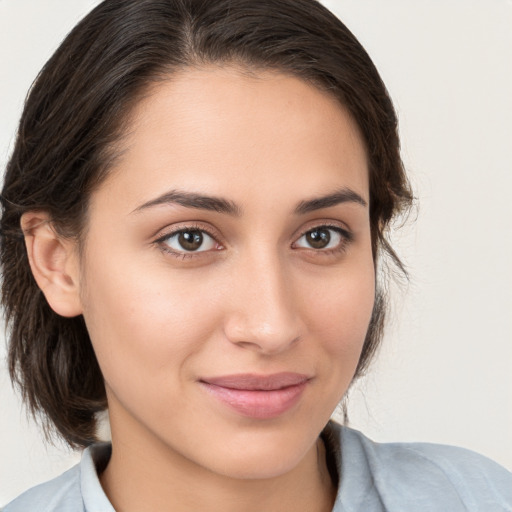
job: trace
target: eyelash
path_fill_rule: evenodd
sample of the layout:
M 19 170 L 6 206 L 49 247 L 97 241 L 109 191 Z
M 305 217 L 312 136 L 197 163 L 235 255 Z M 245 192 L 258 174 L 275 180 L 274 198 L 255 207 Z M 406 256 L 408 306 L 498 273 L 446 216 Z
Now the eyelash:
M 170 255 L 180 259 L 185 259 L 195 257 L 209 251 L 186 251 L 180 252 L 172 249 L 166 243 L 171 237 L 179 235 L 179 234 L 193 231 L 203 233 L 212 239 L 217 245 L 222 245 L 217 239 L 218 237 L 202 226 L 191 224 L 192 225 L 187 225 L 171 231 L 158 238 L 154 243 L 159 246 L 162 251 Z
M 340 243 L 335 247 L 328 249 L 320 249 L 308 248 L 317 254 L 326 255 L 333 255 L 342 253 L 346 252 L 347 249 L 351 242 L 353 241 L 354 237 L 352 233 L 346 229 L 342 228 L 338 225 L 330 224 L 320 224 L 320 225 L 309 228 L 302 233 L 294 244 L 303 237 L 312 232 L 318 230 L 331 230 L 337 233 L 341 238 Z
M 211 250 L 201 251 L 177 251 L 170 248 L 166 241 L 173 237 L 183 233 L 194 231 L 206 234 L 209 237 L 222 248 L 222 244 L 217 239 L 218 237 L 202 226 L 191 224 L 179 228 L 169 232 L 155 240 L 155 244 L 159 246 L 162 251 L 176 258 L 183 259 L 197 257 L 205 253 L 212 252 Z M 317 254 L 327 255 L 331 255 L 345 252 L 352 241 L 354 237 L 351 232 L 337 225 L 331 224 L 320 224 L 320 225 L 309 228 L 301 233 L 301 234 L 291 246 L 295 245 L 300 239 L 308 234 L 317 230 L 330 230 L 335 232 L 341 236 L 341 240 L 338 246 L 328 249 L 303 248 L 312 251 Z

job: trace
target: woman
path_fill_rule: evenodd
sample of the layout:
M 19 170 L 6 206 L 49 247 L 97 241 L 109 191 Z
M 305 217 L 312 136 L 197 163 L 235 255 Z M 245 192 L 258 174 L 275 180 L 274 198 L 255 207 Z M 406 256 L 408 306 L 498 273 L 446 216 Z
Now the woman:
M 378 74 L 362 47 L 337 19 L 313 0 L 218 1 L 104 1 L 73 30 L 41 73 L 28 99 L 3 189 L 2 245 L 3 299 L 10 328 L 10 368 L 27 401 L 71 446 L 86 447 L 80 466 L 16 499 L 6 510 L 107 510 L 481 510 L 510 508 L 510 474 L 492 462 L 460 449 L 421 445 L 376 445 L 360 434 L 328 421 L 353 380 L 365 370 L 379 342 L 385 309 L 379 264 L 386 253 L 402 268 L 385 235 L 391 219 L 408 208 L 411 196 L 399 155 L 395 113 Z M 95 417 L 108 406 L 113 445 L 95 443 Z

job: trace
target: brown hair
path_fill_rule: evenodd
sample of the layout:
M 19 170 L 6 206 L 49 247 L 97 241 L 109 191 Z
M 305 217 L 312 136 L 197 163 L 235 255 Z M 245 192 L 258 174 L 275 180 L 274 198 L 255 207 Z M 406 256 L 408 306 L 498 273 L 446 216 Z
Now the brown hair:
M 42 418 L 45 428 L 54 428 L 71 446 L 86 446 L 95 440 L 95 414 L 107 407 L 104 385 L 83 318 L 63 318 L 52 311 L 32 277 L 20 225 L 21 214 L 33 210 L 47 211 L 60 235 L 80 239 L 85 224 L 89 196 L 106 175 L 131 107 L 152 81 L 164 78 L 178 69 L 208 63 L 235 63 L 254 69 L 275 69 L 297 76 L 334 95 L 351 112 L 365 140 L 369 159 L 371 232 L 375 266 L 384 250 L 403 271 L 403 267 L 385 237 L 391 219 L 410 205 L 411 195 L 400 157 L 396 115 L 385 87 L 368 54 L 342 22 L 315 0 L 104 0 L 73 29 L 39 74 L 26 101 L 13 153 L 8 163 L 2 196 L 0 265 L 3 277 L 2 298 L 8 326 L 10 375 L 33 414 Z M 362 374 L 380 342 L 385 308 L 383 295 L 378 294 L 356 375 Z

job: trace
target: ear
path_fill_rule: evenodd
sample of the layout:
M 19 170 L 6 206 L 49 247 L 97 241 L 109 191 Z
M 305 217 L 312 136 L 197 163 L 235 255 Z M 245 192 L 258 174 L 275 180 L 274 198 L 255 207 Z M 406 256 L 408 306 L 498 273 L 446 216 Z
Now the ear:
M 21 227 L 23 232 L 30 265 L 35 280 L 45 296 L 51 308 L 58 314 L 65 317 L 73 317 L 82 314 L 79 283 L 79 268 L 78 255 L 76 247 L 76 241 L 64 238 L 58 235 L 51 222 L 49 216 L 46 212 L 32 211 L 21 215 Z

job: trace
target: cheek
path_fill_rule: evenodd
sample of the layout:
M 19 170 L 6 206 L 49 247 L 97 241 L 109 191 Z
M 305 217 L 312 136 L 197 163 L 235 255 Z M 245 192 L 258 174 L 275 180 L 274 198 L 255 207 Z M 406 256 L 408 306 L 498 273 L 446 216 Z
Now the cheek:
M 373 262 L 369 263 L 364 271 L 352 274 L 348 273 L 331 280 L 323 286 L 324 293 L 317 293 L 315 299 L 311 301 L 308 309 L 310 316 L 309 325 L 316 329 L 312 337 L 317 347 L 309 349 L 320 351 L 319 364 L 319 373 L 325 376 L 323 392 L 330 414 L 343 397 L 352 382 L 359 360 L 371 317 L 374 302 L 375 288 Z
M 367 332 L 372 313 L 375 295 L 375 284 L 373 263 L 371 262 L 356 272 L 345 269 L 341 271 L 343 274 L 324 281 L 314 294 L 310 294 L 304 309 L 307 313 L 309 319 L 307 323 L 315 332 L 314 337 L 322 343 L 323 348 L 333 356 L 351 359 L 358 358 Z
M 118 256 L 111 261 L 90 259 L 85 274 L 86 289 L 84 295 L 84 316 L 96 354 L 107 381 L 126 374 L 156 377 L 163 368 L 173 368 L 173 372 L 165 372 L 167 376 L 177 375 L 189 356 L 196 352 L 211 333 L 216 323 L 216 303 L 204 288 L 198 293 L 198 285 L 185 278 L 178 278 L 171 272 L 155 266 L 134 265 Z

